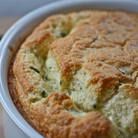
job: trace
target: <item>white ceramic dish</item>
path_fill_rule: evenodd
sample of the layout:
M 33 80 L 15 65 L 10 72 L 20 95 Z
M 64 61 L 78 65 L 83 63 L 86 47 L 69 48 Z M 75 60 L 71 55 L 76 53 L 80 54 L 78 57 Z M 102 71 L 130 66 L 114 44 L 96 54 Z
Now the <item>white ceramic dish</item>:
M 8 68 L 12 57 L 14 52 L 13 52 L 9 50 L 9 46 L 13 47 L 14 51 L 16 51 L 18 47 L 24 39 L 33 29 L 36 26 L 45 18 L 50 15 L 60 13 L 67 13 L 72 11 L 87 10 L 87 9 L 92 10 L 121 10 L 125 11 L 138 13 L 138 1 L 132 1 L 134 0 L 128 1 L 111 1 L 103 0 L 99 1 L 95 0 L 96 1 L 61 1 L 44 6 L 28 14 L 22 18 L 11 27 L 4 36 L 0 44 L 0 99 L 3 106 L 5 110 L 10 117 L 24 133 L 28 136 L 32 138 L 42 138 L 42 136 L 33 129 L 23 118 L 15 107 L 11 99 L 8 88 L 7 82 Z

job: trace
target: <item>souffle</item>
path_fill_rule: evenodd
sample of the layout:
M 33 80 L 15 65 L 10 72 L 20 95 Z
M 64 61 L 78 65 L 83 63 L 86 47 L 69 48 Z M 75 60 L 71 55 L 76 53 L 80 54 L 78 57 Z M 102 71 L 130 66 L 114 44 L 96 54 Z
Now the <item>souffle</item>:
M 20 47 L 14 59 L 11 63 L 9 69 L 8 81 L 9 85 L 9 90 L 13 101 L 18 110 L 30 125 L 43 136 L 47 138 L 138 138 L 138 14 L 119 11 L 82 11 L 78 12 L 73 12 L 65 15 L 65 14 L 52 15 L 44 20 L 25 40 Z

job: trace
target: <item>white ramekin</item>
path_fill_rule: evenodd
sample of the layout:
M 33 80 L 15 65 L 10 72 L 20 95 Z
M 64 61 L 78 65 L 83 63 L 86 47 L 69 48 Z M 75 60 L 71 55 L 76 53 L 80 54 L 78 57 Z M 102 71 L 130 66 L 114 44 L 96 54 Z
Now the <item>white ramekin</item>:
M 134 0 L 128 1 L 124 1 L 126 0 L 120 1 L 121 0 L 117 1 L 98 0 L 88 1 L 73 0 L 75 1 L 69 0 L 71 1 L 61 1 L 50 4 L 37 9 L 28 14 L 15 23 L 7 32 L 2 39 L 1 43 L 0 44 L 0 99 L 4 109 L 10 117 L 21 130 L 28 136 L 32 138 L 42 138 L 42 136 L 31 127 L 23 118 L 15 107 L 12 101 L 9 93 L 7 80 L 8 74 L 8 70 L 11 59 L 14 53 L 14 52 L 9 50 L 9 46 L 13 47 L 14 51 L 16 51 L 18 47 L 25 38 L 33 29 L 35 27 L 43 20 L 50 15 L 54 14 L 63 13 L 67 13 L 72 11 L 87 10 L 121 10 L 125 11 L 138 13 L 138 1 L 132 1 Z

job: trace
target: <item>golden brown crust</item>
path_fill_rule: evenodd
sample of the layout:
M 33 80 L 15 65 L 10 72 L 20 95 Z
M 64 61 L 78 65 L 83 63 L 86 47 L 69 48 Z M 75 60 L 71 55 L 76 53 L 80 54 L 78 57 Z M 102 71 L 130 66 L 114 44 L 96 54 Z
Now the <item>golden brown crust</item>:
M 45 60 L 47 60 L 49 51 L 51 52 L 55 60 L 60 71 L 60 76 L 63 83 L 67 84 L 68 81 L 73 80 L 73 75 L 77 73 L 80 69 L 83 69 L 85 73 L 89 74 L 89 78 L 87 81 L 87 87 L 91 87 L 90 95 L 96 95 L 98 103 L 101 107 L 108 100 L 116 94 L 116 85 L 118 90 L 119 91 L 131 99 L 135 99 L 138 97 L 137 88 L 138 83 L 136 79 L 137 78 L 138 58 L 137 50 L 138 40 L 138 15 L 123 12 L 89 11 L 85 11 L 78 13 L 73 13 L 66 15 L 59 15 L 51 16 L 38 26 L 34 31 L 26 40 L 22 45 L 16 57 L 13 65 L 11 64 L 9 72 L 9 90 L 14 103 L 19 111 L 28 122 L 40 133 L 44 136 L 50 138 L 77 138 L 75 137 L 84 138 L 115 138 L 126 134 L 121 134 L 121 131 L 110 121 L 105 117 L 95 110 L 88 113 L 81 112 L 81 110 L 77 109 L 69 96 L 64 92 L 51 92 L 48 85 L 43 78 L 43 69 L 45 65 Z M 60 32 L 63 32 L 69 35 L 63 38 L 60 38 Z M 34 67 L 36 69 L 31 69 L 30 67 Z M 122 86 L 119 86 L 121 82 Z M 80 115 L 75 115 L 77 113 Z

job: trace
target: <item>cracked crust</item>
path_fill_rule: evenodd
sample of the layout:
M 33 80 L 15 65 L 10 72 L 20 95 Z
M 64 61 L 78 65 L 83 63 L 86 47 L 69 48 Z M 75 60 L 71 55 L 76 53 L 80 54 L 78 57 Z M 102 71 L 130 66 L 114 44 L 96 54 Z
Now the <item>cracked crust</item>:
M 111 138 L 130 137 L 137 136 L 138 127 L 137 114 L 138 103 L 137 100 L 138 95 L 137 91 L 138 87 L 137 77 L 138 59 L 137 49 L 138 43 L 138 15 L 130 13 L 116 11 L 112 12 L 100 11 L 82 11 L 84 12 L 73 13 L 66 15 L 55 15 L 48 18 L 36 28 L 33 32 L 25 41 L 18 52 L 14 61 L 11 65 L 9 71 L 9 88 L 11 96 L 16 107 L 23 116 L 39 133 L 48 138 L 73 138 L 77 137 L 82 138 Z

